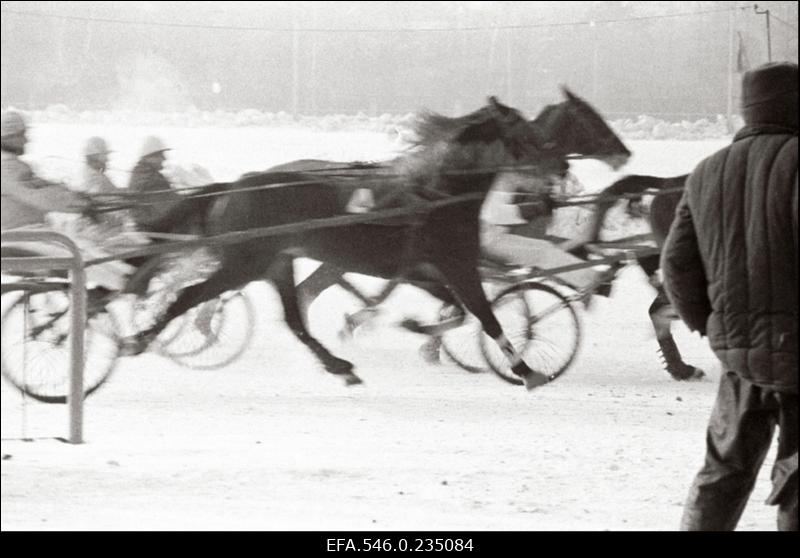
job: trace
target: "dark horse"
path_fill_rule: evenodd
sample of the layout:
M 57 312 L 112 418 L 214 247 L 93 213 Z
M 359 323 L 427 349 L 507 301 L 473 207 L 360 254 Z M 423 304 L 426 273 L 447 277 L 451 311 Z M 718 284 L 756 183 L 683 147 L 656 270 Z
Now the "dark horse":
M 613 183 L 598 194 L 598 198 L 588 236 L 588 242 L 594 242 L 598 240 L 605 216 L 621 195 L 627 197 L 629 210 L 641 201 L 641 197 L 649 193 L 654 195 L 649 210 L 647 219 L 658 248 L 661 249 L 668 233 L 688 175 L 684 175 L 666 178 L 643 175 L 629 175 Z M 671 323 L 676 317 L 658 276 L 660 265 L 660 253 L 638 257 L 637 262 L 647 275 L 651 284 L 658 292 L 648 311 L 654 328 L 666 371 L 676 380 L 692 380 L 702 378 L 705 373 L 700 369 L 685 363 L 671 333 Z
M 463 306 L 480 320 L 485 332 L 496 341 L 510 362 L 513 372 L 522 378 L 529 390 L 551 379 L 530 369 L 506 338 L 484 294 L 478 269 L 479 247 L 479 214 L 484 198 L 500 169 L 512 165 L 530 166 L 535 173 L 547 174 L 553 159 L 541 148 L 536 128 L 517 111 L 491 98 L 488 105 L 466 116 L 450 118 L 432 113 L 423 114 L 415 126 L 417 148 L 393 163 L 395 186 L 419 209 L 409 216 L 381 221 L 306 229 L 291 234 L 267 236 L 216 247 L 221 265 L 207 280 L 184 289 L 152 326 L 122 343 L 125 355 L 142 353 L 171 320 L 198 304 L 257 280 L 269 279 L 275 284 L 283 306 L 285 320 L 297 338 L 313 352 L 328 372 L 341 376 L 347 384 L 360 383 L 351 363 L 334 356 L 309 333 L 299 310 L 292 263 L 295 257 L 304 256 L 332 264 L 347 271 L 384 278 L 401 277 L 447 303 Z M 179 204 L 172 214 L 176 225 L 188 215 L 201 214 L 207 218 L 206 231 L 212 235 L 338 216 L 342 212 L 335 178 L 302 173 L 270 172 L 248 175 L 235 182 L 209 185 Z M 223 194 L 223 202 L 216 204 L 211 194 Z M 425 208 L 425 200 L 437 200 L 441 203 Z
M 546 106 L 536 118 L 530 122 L 536 131 L 542 149 L 547 152 L 554 178 L 559 179 L 565 177 L 569 167 L 568 159 L 589 158 L 603 161 L 615 170 L 626 163 L 631 153 L 604 120 L 591 105 L 564 87 L 562 91 L 565 97 L 563 102 Z M 307 316 L 308 307 L 323 291 L 337 284 L 370 306 L 378 304 L 388 297 L 396 283 L 391 283 L 375 297 L 368 299 L 343 279 L 344 270 L 328 263 L 324 263 L 297 287 L 304 316 Z M 316 160 L 300 160 L 273 167 L 269 171 L 314 171 L 323 173 L 356 172 L 372 166 L 364 163 L 351 163 Z M 378 203 L 387 193 L 379 190 L 374 192 Z M 345 197 L 353 194 L 352 187 L 342 192 Z M 359 317 L 354 315 L 349 318 L 354 323 L 359 322 Z M 504 180 L 503 174 L 497 180 Z M 543 237 L 546 231 L 540 231 Z

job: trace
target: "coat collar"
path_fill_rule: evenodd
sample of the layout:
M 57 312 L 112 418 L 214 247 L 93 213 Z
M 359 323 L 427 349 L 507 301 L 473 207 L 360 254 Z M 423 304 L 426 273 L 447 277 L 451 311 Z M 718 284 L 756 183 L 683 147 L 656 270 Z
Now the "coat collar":
M 784 126 L 769 124 L 751 124 L 744 127 L 737 132 L 732 140 L 735 142 L 748 137 L 759 135 L 795 135 L 799 134 L 797 129 Z

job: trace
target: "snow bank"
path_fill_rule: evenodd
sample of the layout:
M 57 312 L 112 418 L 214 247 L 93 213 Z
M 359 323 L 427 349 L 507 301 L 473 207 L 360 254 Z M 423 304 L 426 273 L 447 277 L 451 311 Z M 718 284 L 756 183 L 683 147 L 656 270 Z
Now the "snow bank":
M 319 131 L 366 131 L 383 133 L 399 137 L 407 133 L 409 124 L 414 118 L 414 113 L 396 114 L 385 113 L 378 116 L 370 116 L 362 112 L 355 114 L 332 114 L 321 116 L 292 115 L 286 112 L 265 112 L 257 109 L 201 111 L 194 107 L 178 112 L 160 112 L 135 110 L 112 110 L 76 111 L 64 105 L 50 105 L 44 110 L 31 111 L 26 113 L 34 123 L 60 123 L 98 125 L 209 127 L 268 127 L 309 129 Z M 613 129 L 624 139 L 656 139 L 695 140 L 719 138 L 730 136 L 727 120 L 723 115 L 691 121 L 671 122 L 644 115 L 634 118 L 617 119 L 610 122 Z M 736 130 L 743 125 L 741 118 L 736 114 L 732 120 L 732 129 Z
M 694 140 L 722 138 L 730 135 L 727 118 L 722 115 L 718 115 L 713 119 L 704 118 L 694 121 L 669 122 L 641 114 L 637 119 L 623 119 L 611 121 L 611 125 L 617 134 L 626 139 L 647 139 L 662 140 L 666 139 L 685 140 Z M 731 120 L 731 128 L 735 131 L 742 127 L 744 123 L 739 115 L 734 115 Z

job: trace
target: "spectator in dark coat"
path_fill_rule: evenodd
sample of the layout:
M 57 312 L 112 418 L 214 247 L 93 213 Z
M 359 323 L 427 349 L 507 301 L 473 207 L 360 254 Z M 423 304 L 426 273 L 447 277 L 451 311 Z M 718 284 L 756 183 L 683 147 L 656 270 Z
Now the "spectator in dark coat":
M 140 230 L 154 232 L 164 232 L 169 226 L 161 221 L 175 206 L 183 197 L 172 189 L 171 184 L 162 173 L 165 158 L 165 153 L 168 149 L 158 137 L 150 136 L 144 142 L 140 158 L 133 170 L 129 184 L 129 192 L 148 194 L 141 199 L 135 208 L 131 210 L 131 216 Z
M 797 454 L 798 314 L 797 228 L 798 192 L 798 65 L 791 63 L 770 63 L 744 74 L 741 107 L 746 126 L 736 134 L 731 145 L 702 161 L 689 177 L 663 250 L 661 264 L 666 292 L 688 328 L 705 335 L 723 367 L 719 390 L 707 431 L 705 463 L 695 479 L 685 507 L 681 528 L 685 530 L 734 530 L 743 511 L 770 446 L 776 424 L 779 429 L 777 459 L 772 473 L 773 491 L 766 503 L 778 506 L 778 529 L 798 530 Z

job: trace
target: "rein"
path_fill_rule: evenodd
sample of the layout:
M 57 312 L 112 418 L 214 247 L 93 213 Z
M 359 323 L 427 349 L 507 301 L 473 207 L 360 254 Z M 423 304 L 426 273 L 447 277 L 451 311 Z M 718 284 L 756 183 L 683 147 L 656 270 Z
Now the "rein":
M 555 207 L 565 207 L 587 205 L 591 205 L 604 202 L 613 202 L 626 199 L 637 199 L 646 195 L 657 195 L 683 192 L 684 186 L 661 190 L 649 190 L 639 193 L 612 195 L 590 194 L 555 200 Z M 92 199 L 111 198 L 115 197 L 141 200 L 134 203 L 109 203 L 96 208 L 96 213 L 104 213 L 125 210 L 137 207 L 162 204 L 164 201 L 145 201 L 147 197 L 152 197 L 165 192 L 175 193 L 175 190 L 160 190 L 143 194 L 139 193 L 125 192 L 89 195 Z M 231 189 L 220 192 L 213 192 L 189 194 L 185 198 L 192 199 L 211 197 L 219 197 L 235 194 L 308 184 L 318 184 L 317 180 L 276 183 L 264 185 Z M 536 166 L 513 166 L 511 167 L 497 167 L 493 170 L 501 172 L 513 172 L 536 169 Z M 461 175 L 491 172 L 492 168 L 479 171 L 453 171 L 444 174 Z M 431 189 L 425 191 L 433 193 L 442 198 L 451 196 L 446 193 Z M 538 196 L 541 194 L 521 192 L 509 193 L 518 196 Z M 402 176 L 395 174 L 380 176 L 385 178 Z M 191 189 L 198 189 L 203 187 L 191 187 Z
M 685 187 L 676 187 L 667 189 L 659 190 L 652 189 L 646 190 L 640 193 L 633 193 L 613 195 L 595 194 L 591 194 L 573 197 L 562 200 L 556 200 L 554 204 L 558 207 L 564 207 L 586 205 L 590 205 L 605 202 L 613 202 L 625 199 L 638 199 L 646 195 L 657 195 L 683 192 Z
M 96 265 L 112 261 L 185 250 L 192 248 L 236 244 L 263 237 L 300 233 L 316 229 L 361 224 L 377 223 L 388 218 L 410 216 L 427 213 L 435 208 L 484 199 L 485 193 L 479 192 L 453 196 L 443 200 L 415 203 L 402 208 L 379 210 L 364 214 L 351 214 L 320 218 L 297 222 L 219 234 L 200 238 L 167 242 L 153 246 L 149 246 L 114 255 L 88 260 L 84 262 L 85 267 Z
M 121 192 L 90 194 L 86 195 L 93 200 L 110 200 L 104 204 L 101 202 L 95 211 L 99 213 L 118 211 L 144 206 L 162 204 L 163 200 L 146 201 L 160 194 L 199 191 L 209 185 L 182 188 L 178 190 L 166 189 L 151 191 L 146 193 L 132 192 Z M 224 196 L 234 194 L 281 188 L 300 185 L 319 184 L 319 179 L 276 183 L 229 189 L 219 192 L 209 192 L 189 193 L 184 196 L 188 199 Z M 539 165 L 516 165 L 508 166 L 485 167 L 479 170 L 466 169 L 445 171 L 440 174 L 443 176 L 461 176 L 475 174 L 530 171 L 539 170 Z M 393 173 L 381 173 L 374 176 L 357 173 L 353 173 L 353 177 L 378 179 L 403 178 L 407 175 Z M 287 174 L 307 175 L 311 172 L 326 172 L 338 169 L 319 169 L 315 171 L 291 171 Z M 137 201 L 133 203 L 114 203 L 118 200 L 132 199 Z M 442 192 L 435 192 L 443 197 L 451 195 Z M 354 170 L 347 167 L 340 167 L 344 170 Z

